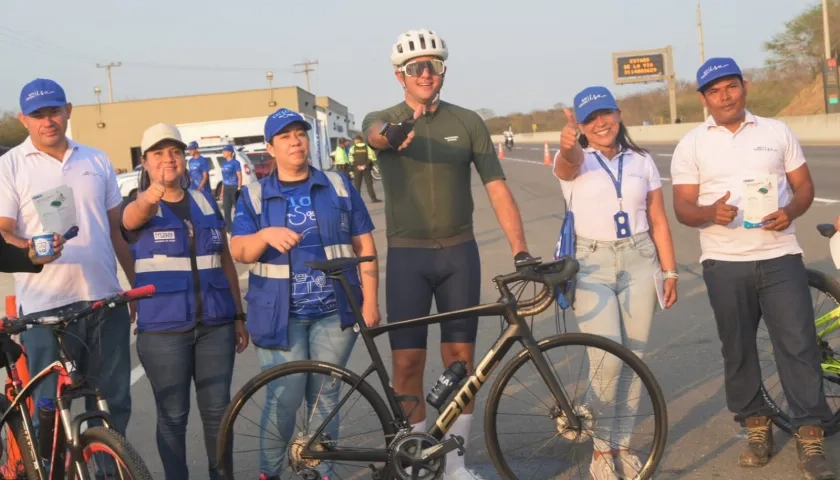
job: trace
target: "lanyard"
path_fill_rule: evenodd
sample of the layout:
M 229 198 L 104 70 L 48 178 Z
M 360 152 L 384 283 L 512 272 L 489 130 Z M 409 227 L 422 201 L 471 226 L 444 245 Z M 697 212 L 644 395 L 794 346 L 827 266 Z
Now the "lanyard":
M 621 188 L 623 173 L 623 159 L 624 155 L 623 151 L 619 156 L 618 163 L 618 174 L 617 179 L 600 155 L 596 151 L 595 155 L 599 163 L 609 176 L 616 190 L 617 197 L 619 204 L 619 210 L 622 210 L 622 188 Z

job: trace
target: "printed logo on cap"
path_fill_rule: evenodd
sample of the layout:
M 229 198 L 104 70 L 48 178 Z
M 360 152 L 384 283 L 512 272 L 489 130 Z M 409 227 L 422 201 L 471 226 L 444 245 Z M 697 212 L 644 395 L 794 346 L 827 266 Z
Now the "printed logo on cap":
M 701 80 L 704 79 L 710 74 L 716 71 L 730 66 L 730 64 L 726 63 L 727 64 L 718 65 L 714 65 L 709 67 L 705 70 L 703 72 L 701 76 Z
M 292 117 L 298 117 L 300 116 L 296 113 L 286 109 L 281 109 L 281 110 L 272 115 L 271 118 L 276 119 L 280 119 Z
M 590 102 L 603 98 L 607 98 L 607 96 L 603 94 L 590 94 L 582 99 L 579 105 L 579 109 L 580 108 L 584 106 Z
M 44 90 L 35 90 L 37 91 L 30 92 L 27 96 L 25 100 L 25 101 L 29 101 L 36 98 L 41 96 L 50 95 L 56 93 L 55 90 L 48 91 Z

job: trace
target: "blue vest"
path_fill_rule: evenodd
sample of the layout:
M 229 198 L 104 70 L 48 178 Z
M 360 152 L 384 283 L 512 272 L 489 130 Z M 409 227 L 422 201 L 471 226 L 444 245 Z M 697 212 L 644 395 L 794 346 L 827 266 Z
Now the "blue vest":
M 236 314 L 236 308 L 230 284 L 222 268 L 221 256 L 225 234 L 216 203 L 205 193 L 190 189 L 190 210 L 194 233 L 198 285 L 193 273 L 191 257 L 191 243 L 188 226 L 161 202 L 157 213 L 144 227 L 134 246 L 135 267 L 136 275 L 135 287 L 153 284 L 157 290 L 154 297 L 138 301 L 138 328 L 140 332 L 184 331 L 193 327 L 199 319 L 207 325 L 218 325 L 232 322 Z M 201 300 L 201 314 L 197 310 L 197 297 Z
M 249 286 L 246 296 L 248 317 L 246 326 L 254 344 L 264 348 L 289 349 L 288 327 L 291 298 L 289 255 L 268 246 L 256 263 L 250 265 Z M 350 234 L 350 224 L 352 213 L 352 205 L 349 192 L 352 187 L 344 176 L 335 172 L 324 172 L 310 167 L 312 182 L 311 199 L 321 239 L 327 259 L 355 257 Z M 263 178 L 242 188 L 242 198 L 249 215 L 256 219 L 258 229 L 274 226 L 286 226 L 288 202 L 279 190 L 279 183 L 275 174 Z M 355 325 L 355 318 L 345 293 L 338 281 L 327 279 L 333 283 L 337 306 L 343 329 Z M 362 304 L 362 295 L 360 278 L 354 268 L 346 273 L 358 306 Z

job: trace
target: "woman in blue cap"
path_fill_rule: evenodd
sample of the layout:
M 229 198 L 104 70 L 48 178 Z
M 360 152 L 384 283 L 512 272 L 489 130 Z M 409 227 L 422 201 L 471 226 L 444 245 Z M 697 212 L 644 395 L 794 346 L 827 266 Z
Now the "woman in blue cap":
M 189 179 L 186 173 L 185 145 L 177 128 L 166 124 L 156 124 L 145 131 L 141 143 L 142 165 L 139 194 L 136 199 L 124 205 L 122 216 L 122 234 L 133 247 L 136 276 L 135 287 L 153 284 L 156 288 L 155 297 L 138 302 L 137 353 L 153 391 L 157 410 L 157 442 L 166 480 L 181 480 L 189 477 L 186 452 L 186 431 L 190 408 L 191 383 L 195 383 L 197 404 L 201 414 L 210 479 L 220 478 L 214 467 L 216 463 L 216 441 L 223 414 L 229 402 L 235 352 L 241 353 L 248 345 L 248 335 L 245 330 L 237 274 L 228 249 L 223 220 L 214 199 L 203 191 L 188 189 Z
M 577 282 L 574 310 L 581 331 L 606 337 L 627 347 L 642 358 L 647 343 L 658 297 L 655 276 L 664 279 L 662 304 L 669 309 L 677 299 L 677 273 L 673 243 L 665 210 L 660 175 L 649 153 L 635 144 L 630 138 L 613 95 L 605 87 L 593 86 L 578 93 L 574 99 L 574 112 L 566 110 L 568 121 L 561 134 L 561 147 L 554 159 L 554 174 L 560 181 L 567 207 L 574 214 L 576 242 L 575 253 L 580 265 Z M 598 409 L 598 417 L 611 421 L 596 425 L 593 460 L 589 469 L 594 480 L 633 478 L 643 464 L 629 447 L 631 433 L 635 425 L 634 417 L 638 408 L 641 383 L 628 367 L 624 367 L 617 357 L 610 359 L 590 358 L 592 389 L 598 396 L 597 402 L 608 406 Z
M 308 261 L 358 256 L 376 256 L 376 250 L 372 234 L 373 223 L 361 197 L 345 176 L 335 172 L 322 172 L 309 164 L 309 124 L 300 114 L 283 108 L 268 117 L 265 124 L 267 150 L 277 163 L 273 173 L 243 188 L 237 204 L 231 243 L 234 260 L 250 265 L 249 287 L 245 299 L 248 303 L 249 320 L 247 324 L 262 370 L 295 360 L 317 360 L 345 366 L 357 337 L 352 328 L 356 322 L 344 290 L 334 281 L 306 265 Z M 285 377 L 269 383 L 260 422 L 260 478 L 269 479 L 279 478 L 281 469 L 288 463 L 287 448 L 294 435 L 296 412 L 306 397 L 306 425 L 317 429 L 339 401 L 340 382 L 324 382 L 329 378 L 310 378 L 302 375 Z M 381 322 L 378 301 L 378 263 L 374 261 L 360 264 L 358 269 L 348 269 L 348 279 L 367 325 L 372 326 Z M 324 479 L 334 477 L 332 462 L 323 462 L 316 467 Z M 338 416 L 323 433 L 327 438 L 338 439 Z

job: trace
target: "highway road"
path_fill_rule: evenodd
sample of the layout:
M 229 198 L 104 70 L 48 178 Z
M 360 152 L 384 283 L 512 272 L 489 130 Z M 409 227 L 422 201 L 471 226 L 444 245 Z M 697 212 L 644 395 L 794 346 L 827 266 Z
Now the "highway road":
M 779 453 L 762 471 L 737 468 L 738 453 L 744 440 L 740 429 L 725 406 L 719 342 L 697 262 L 700 253 L 697 231 L 680 225 L 669 212 L 681 273 L 678 303 L 670 310 L 657 313 L 646 359 L 667 397 L 670 428 L 666 453 L 656 479 L 694 479 L 725 478 L 735 480 L 758 479 L 773 480 L 798 479 L 795 446 L 790 437 L 777 431 L 776 442 Z M 507 176 L 522 213 L 531 253 L 548 258 L 552 255 L 563 212 L 562 197 L 558 183 L 542 163 L 542 145 L 518 147 L 503 160 Z M 834 162 L 840 159 L 840 148 L 805 148 L 811 165 L 820 199 L 796 224 L 809 266 L 833 273 L 827 242 L 817 234 L 814 224 L 833 220 L 840 212 L 839 168 Z M 508 273 L 512 267 L 509 248 L 476 175 L 474 175 L 473 188 L 476 204 L 476 231 L 482 255 L 482 296 L 484 301 L 494 300 L 497 294 L 490 280 L 497 274 Z M 156 478 L 163 478 L 155 443 L 155 408 L 151 391 L 132 345 L 132 382 L 133 410 L 128 437 L 146 460 Z M 487 388 L 480 393 L 466 463 L 484 478 L 498 478 L 489 463 L 482 424 Z M 188 433 L 188 453 L 193 478 L 206 478 L 206 463 L 199 415 L 194 401 Z M 237 358 L 233 389 L 237 390 L 258 371 L 255 352 L 250 348 Z M 498 319 L 488 319 L 480 325 L 478 351 L 486 351 L 499 333 Z M 652 146 L 651 150 L 663 177 L 669 179 L 669 156 L 673 147 Z M 377 228 L 375 236 L 381 252 L 385 249 L 383 205 L 375 204 L 370 208 Z M 556 326 L 552 312 L 536 319 L 534 328 L 539 338 L 554 334 Z M 359 341 L 349 363 L 349 369 L 359 372 L 367 366 L 370 359 Z M 432 352 L 425 381 L 427 391 L 443 369 L 440 359 Z M 13 294 L 12 276 L 3 274 L 0 278 L 0 295 Z M 431 327 L 429 345 L 435 345 L 439 340 L 437 327 Z M 378 344 L 390 363 L 386 339 L 379 339 Z M 840 442 L 833 438 L 827 451 L 837 452 Z M 671 195 L 666 180 L 665 197 L 670 213 Z M 569 330 L 578 330 L 571 319 L 568 324 Z M 384 315 L 384 286 L 380 301 Z M 384 254 L 380 271 L 385 272 Z M 244 267 L 239 268 L 245 281 Z

